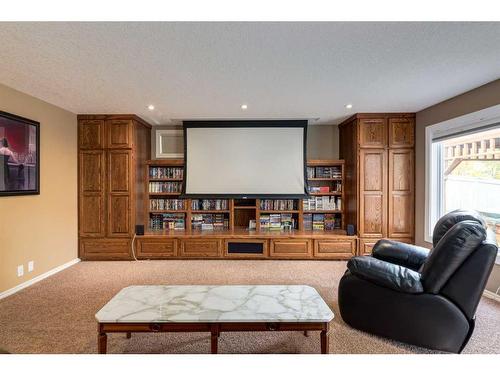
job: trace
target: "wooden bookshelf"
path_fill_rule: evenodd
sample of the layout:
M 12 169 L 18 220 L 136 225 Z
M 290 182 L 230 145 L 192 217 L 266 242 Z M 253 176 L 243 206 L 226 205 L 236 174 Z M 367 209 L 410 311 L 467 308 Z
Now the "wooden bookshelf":
M 340 176 L 322 177 L 308 177 L 308 186 L 317 187 L 321 186 L 330 188 L 328 192 L 318 192 L 310 193 L 310 197 L 319 197 L 326 196 L 330 199 L 341 199 L 341 209 L 327 209 L 303 210 L 303 199 L 293 199 L 293 209 L 262 209 L 261 202 L 265 199 L 228 199 L 228 209 L 214 210 L 192 209 L 192 199 L 185 199 L 184 209 L 152 209 L 149 199 L 180 199 L 181 192 L 149 192 L 150 182 L 169 183 L 183 183 L 183 178 L 173 178 L 153 176 L 150 172 L 150 168 L 173 168 L 184 169 L 184 163 L 182 159 L 170 159 L 166 160 L 151 160 L 147 162 L 145 185 L 146 193 L 145 210 L 148 221 L 145 225 L 149 231 L 154 230 L 150 223 L 151 215 L 160 214 L 183 214 L 184 222 L 184 232 L 189 233 L 193 231 L 192 227 L 193 215 L 204 214 L 222 214 L 229 224 L 223 229 L 228 231 L 239 230 L 248 230 L 250 220 L 256 220 L 256 232 L 263 232 L 269 230 L 261 228 L 261 216 L 265 215 L 280 214 L 292 215 L 295 224 L 293 231 L 307 231 L 304 226 L 304 214 L 336 215 L 340 223 L 334 230 L 343 234 L 345 230 L 344 209 L 344 162 L 340 160 L 309 160 L 306 166 L 314 168 L 318 167 L 327 168 L 334 167 L 336 172 L 340 173 Z M 179 228 L 171 232 L 183 232 Z M 165 232 L 165 228 L 155 230 Z M 270 230 L 272 234 L 280 231 Z M 324 231 L 333 233 L 333 229 Z M 341 186 L 338 192 L 336 186 Z M 268 200 L 275 202 L 274 198 Z
M 152 209 L 149 199 L 180 199 L 181 193 L 163 193 L 149 192 L 149 182 L 183 182 L 182 178 L 169 178 L 150 176 L 150 168 L 159 167 L 184 168 L 183 160 L 152 160 L 147 162 L 145 185 L 145 210 L 148 221 L 145 235 L 137 237 L 136 250 L 138 259 L 224 259 L 348 259 L 356 254 L 357 244 L 357 236 L 346 236 L 344 217 L 344 163 L 340 160 L 310 160 L 306 165 L 310 167 L 335 167 L 340 173 L 340 177 L 312 177 L 308 179 L 308 186 L 329 186 L 328 192 L 310 194 L 310 198 L 325 196 L 329 199 L 341 199 L 341 209 L 332 209 L 320 208 L 316 210 L 304 210 L 304 203 L 302 199 L 276 200 L 268 199 L 227 199 L 227 209 L 213 210 L 192 209 L 193 199 L 185 199 L 181 209 Z M 304 214 L 332 214 L 340 219 L 339 227 L 332 230 L 304 230 Z M 163 229 L 151 230 L 149 219 L 156 214 L 176 214 L 181 214 L 184 220 L 184 229 Z M 222 214 L 227 224 L 227 228 L 210 230 L 192 229 L 193 217 L 200 214 Z M 291 215 L 295 222 L 295 228 L 288 230 L 277 230 L 261 228 L 261 220 L 263 216 L 272 214 Z M 257 252 L 234 252 L 234 246 L 242 248 L 255 246 L 261 250 Z M 249 230 L 249 220 L 256 220 L 256 229 Z M 333 191 L 339 183 L 340 191 Z M 270 209 L 275 207 L 284 209 Z

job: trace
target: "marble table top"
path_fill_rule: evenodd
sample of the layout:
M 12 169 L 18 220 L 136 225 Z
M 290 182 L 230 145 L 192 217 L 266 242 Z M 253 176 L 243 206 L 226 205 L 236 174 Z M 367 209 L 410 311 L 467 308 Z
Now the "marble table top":
M 95 316 L 99 323 L 118 323 L 201 322 L 209 323 L 220 322 L 330 322 L 335 315 L 314 288 L 306 285 L 179 285 L 175 286 L 153 285 L 142 285 L 140 286 L 130 286 L 123 289 L 108 302 Z

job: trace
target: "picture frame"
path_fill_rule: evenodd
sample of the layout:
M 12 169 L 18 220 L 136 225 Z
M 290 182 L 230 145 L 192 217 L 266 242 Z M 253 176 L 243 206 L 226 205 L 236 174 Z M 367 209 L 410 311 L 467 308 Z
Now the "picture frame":
M 40 123 L 20 116 L 5 112 L 0 111 L 0 197 L 5 196 L 36 195 L 40 195 Z

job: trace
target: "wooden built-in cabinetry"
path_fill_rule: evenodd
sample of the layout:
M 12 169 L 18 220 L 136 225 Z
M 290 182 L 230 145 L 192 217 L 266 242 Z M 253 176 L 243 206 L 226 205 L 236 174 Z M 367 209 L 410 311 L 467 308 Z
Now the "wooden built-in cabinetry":
M 131 257 L 130 249 L 135 223 L 144 223 L 144 188 L 143 179 L 146 160 L 150 154 L 150 125 L 134 115 L 78 115 L 78 135 L 79 157 L 78 172 L 79 228 L 79 256 L 83 259 L 127 259 Z
M 356 114 L 339 125 L 340 142 L 340 156 L 345 162 L 346 175 L 345 180 L 346 210 L 346 223 L 355 225 L 359 235 L 359 254 L 368 254 L 378 239 L 387 238 L 405 242 L 412 242 L 414 238 L 414 149 L 415 115 L 407 113 L 388 114 Z
M 311 232 L 295 231 L 291 232 L 251 231 L 240 229 L 229 231 L 208 231 L 193 233 L 187 233 L 183 231 L 173 231 L 161 233 L 150 232 L 136 238 L 136 255 L 138 259 L 174 259 L 178 258 L 239 259 L 348 259 L 356 255 L 357 237 L 338 233 Z M 253 253 L 230 253 L 230 244 L 247 244 L 249 243 L 255 244 L 260 251 Z

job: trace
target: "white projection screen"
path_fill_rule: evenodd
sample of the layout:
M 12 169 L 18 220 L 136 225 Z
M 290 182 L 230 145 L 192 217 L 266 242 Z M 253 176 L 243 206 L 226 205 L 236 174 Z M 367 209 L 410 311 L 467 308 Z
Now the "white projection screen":
M 305 182 L 305 154 L 307 127 L 307 121 L 223 121 L 219 122 L 205 121 L 186 121 L 184 125 L 185 145 L 185 176 L 184 195 L 194 197 L 303 197 L 306 191 Z

